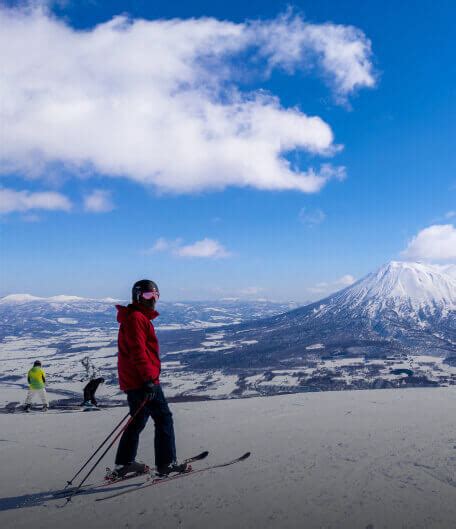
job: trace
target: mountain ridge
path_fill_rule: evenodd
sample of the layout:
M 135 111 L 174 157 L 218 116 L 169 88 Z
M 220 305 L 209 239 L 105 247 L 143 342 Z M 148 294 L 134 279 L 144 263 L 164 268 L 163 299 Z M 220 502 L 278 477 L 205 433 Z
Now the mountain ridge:
M 234 345 L 231 354 L 226 352 L 217 356 L 192 355 L 188 360 L 206 366 L 216 366 L 217 362 L 234 367 L 275 365 L 280 362 L 286 365 L 299 365 L 306 357 L 359 356 L 384 358 L 393 354 L 426 354 L 444 356 L 456 356 L 456 280 L 437 265 L 392 261 L 353 284 L 318 301 L 291 311 L 262 320 L 244 323 L 225 332 L 225 340 Z M 313 344 L 323 344 L 320 351 L 308 350 Z

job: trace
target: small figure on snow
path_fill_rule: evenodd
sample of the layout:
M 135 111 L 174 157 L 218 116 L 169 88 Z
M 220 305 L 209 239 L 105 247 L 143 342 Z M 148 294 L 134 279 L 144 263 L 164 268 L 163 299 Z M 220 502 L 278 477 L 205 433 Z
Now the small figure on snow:
M 117 306 L 118 313 L 117 319 L 120 324 L 118 339 L 118 369 L 120 389 L 126 392 L 131 415 L 133 419 L 121 437 L 115 460 L 115 473 L 119 478 L 131 473 L 143 473 L 149 470 L 148 466 L 135 460 L 139 442 L 139 436 L 151 416 L 155 426 L 155 462 L 158 475 L 167 475 L 172 472 L 184 472 L 188 466 L 184 463 L 178 464 L 176 457 L 175 438 L 172 414 L 169 408 L 159 380 L 161 366 L 159 354 L 159 344 L 151 321 L 159 315 L 154 308 L 160 296 L 158 286 L 151 280 L 142 280 L 135 283 L 132 290 L 132 303 L 127 306 Z
M 29 387 L 26 399 L 24 405 L 24 410 L 27 411 L 31 408 L 31 403 L 34 395 L 38 395 L 41 399 L 43 406 L 42 411 L 48 411 L 48 403 L 47 396 L 45 388 L 46 381 L 45 377 L 45 373 L 41 366 L 42 366 L 41 362 L 38 360 L 34 362 L 33 367 L 28 371 L 27 378 L 28 383 Z
M 95 397 L 95 394 L 100 384 L 103 384 L 105 381 L 103 377 L 99 377 L 91 380 L 89 382 L 83 389 L 84 396 L 84 400 L 81 406 L 86 406 L 84 407 L 93 406 L 97 407 L 98 405 L 97 401 Z

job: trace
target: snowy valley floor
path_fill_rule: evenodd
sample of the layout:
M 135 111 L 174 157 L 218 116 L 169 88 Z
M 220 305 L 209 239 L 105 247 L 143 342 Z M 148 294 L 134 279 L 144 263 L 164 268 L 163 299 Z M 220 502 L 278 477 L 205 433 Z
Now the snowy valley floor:
M 65 501 L 44 499 L 47 492 L 61 488 L 74 471 L 126 412 L 126 408 L 108 409 L 94 413 L 66 412 L 0 415 L 0 524 L 1 528 L 126 528 L 133 529 L 216 528 L 435 529 L 456 528 L 456 387 L 445 388 L 313 393 L 251 399 L 173 404 L 179 455 L 186 457 L 207 448 L 212 453 L 200 466 L 225 460 L 251 449 L 253 455 L 247 461 L 231 467 L 191 476 L 100 503 L 93 500 L 107 493 L 87 494 L 76 497 L 64 508 Z M 143 434 L 140 455 L 143 460 L 153 463 L 153 429 L 150 424 Z M 106 465 L 113 465 L 112 452 L 100 466 L 95 477 L 101 479 Z M 126 483 L 114 487 L 126 488 Z

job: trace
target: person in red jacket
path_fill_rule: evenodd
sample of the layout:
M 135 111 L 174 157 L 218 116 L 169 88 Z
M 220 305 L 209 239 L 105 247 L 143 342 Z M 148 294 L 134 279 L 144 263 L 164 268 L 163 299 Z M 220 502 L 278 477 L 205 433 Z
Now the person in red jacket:
M 155 427 L 155 462 L 158 475 L 167 475 L 171 472 L 184 472 L 187 465 L 177 463 L 173 418 L 159 381 L 161 366 L 159 352 L 159 345 L 152 322 L 159 314 L 154 308 L 159 298 L 159 289 L 155 282 L 148 280 L 140 280 L 134 284 L 132 291 L 132 303 L 127 306 L 117 306 L 118 313 L 117 319 L 120 324 L 118 339 L 118 372 L 120 389 L 126 392 L 131 416 L 135 417 L 121 437 L 116 455 L 114 472 L 119 478 L 131 473 L 143 473 L 149 470 L 148 466 L 135 460 L 138 448 L 140 434 L 146 425 L 148 418 L 152 417 Z

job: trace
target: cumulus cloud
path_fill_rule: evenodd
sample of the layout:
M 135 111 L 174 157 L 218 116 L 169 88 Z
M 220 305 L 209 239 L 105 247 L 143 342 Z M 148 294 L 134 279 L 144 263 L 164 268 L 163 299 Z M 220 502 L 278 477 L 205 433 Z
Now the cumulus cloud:
M 176 254 L 182 257 L 211 258 L 225 258 L 231 255 L 217 240 L 206 238 L 192 244 L 180 247 L 176 252 Z
M 84 209 L 89 212 L 98 213 L 108 212 L 114 210 L 114 204 L 111 197 L 111 193 L 107 191 L 101 190 L 93 190 L 89 195 L 84 196 Z
M 225 258 L 231 255 L 224 247 L 223 245 L 216 240 L 208 238 L 205 238 L 192 244 L 184 245 L 182 239 L 168 240 L 164 238 L 159 238 L 150 249 L 146 250 L 145 254 L 151 254 L 161 252 L 169 252 L 176 256 L 181 257 L 210 258 Z
M 316 294 L 327 294 L 349 286 L 357 280 L 351 275 L 347 274 L 342 276 L 334 281 L 330 282 L 322 282 L 318 283 L 313 287 L 308 288 L 309 292 Z
M 322 223 L 326 218 L 326 214 L 320 209 L 310 209 L 305 207 L 300 210 L 298 217 L 300 222 L 308 226 L 314 226 Z
M 60 193 L 54 192 L 32 192 L 25 190 L 20 191 L 4 188 L 0 188 L 0 213 L 6 214 L 14 212 L 26 212 L 32 210 L 53 210 L 68 211 L 72 209 L 72 205 L 69 199 Z
M 401 253 L 404 257 L 412 259 L 417 259 L 441 261 L 452 260 L 456 260 L 456 228 L 451 224 L 446 224 L 442 225 L 433 225 L 422 230 L 408 243 L 407 248 Z
M 330 126 L 317 116 L 308 116 L 297 108 L 284 108 L 276 96 L 262 91 L 246 91 L 245 72 L 256 72 L 256 81 L 264 79 L 275 69 L 317 71 L 330 83 L 337 97 L 344 98 L 359 88 L 374 86 L 375 80 L 372 71 L 370 42 L 358 28 L 331 24 L 312 24 L 291 13 L 272 20 L 237 23 L 214 19 L 130 20 L 125 17 L 116 17 L 87 31 L 78 31 L 41 9 L 19 9 L 0 7 L 0 55 L 2 74 L 0 119 L 8 134 L 3 138 L 0 162 L 3 171 L 39 176 L 52 163 L 62 163 L 75 170 L 88 169 L 107 176 L 127 178 L 169 192 L 191 192 L 207 189 L 222 189 L 227 186 L 249 186 L 266 190 L 297 190 L 309 193 L 318 191 L 332 178 L 340 176 L 344 169 L 327 164 L 301 169 L 293 168 L 285 156 L 291 151 L 303 150 L 314 155 L 331 156 L 338 151 Z
M 180 238 L 173 240 L 169 240 L 165 238 L 161 237 L 156 240 L 153 246 L 145 251 L 144 253 L 148 254 L 152 254 L 162 252 L 167 252 L 169 251 L 174 253 L 182 244 L 182 239 Z
M 270 65 L 284 67 L 292 70 L 300 66 L 304 62 L 312 64 L 312 59 L 316 59 L 323 72 L 328 78 L 336 92 L 341 99 L 359 87 L 372 87 L 375 83 L 371 61 L 371 44 L 362 31 L 352 26 L 337 25 L 328 23 L 324 24 L 311 24 L 298 17 L 292 17 L 289 13 L 273 21 L 256 23 L 256 30 L 261 36 L 260 40 L 264 42 L 262 52 L 267 56 Z

